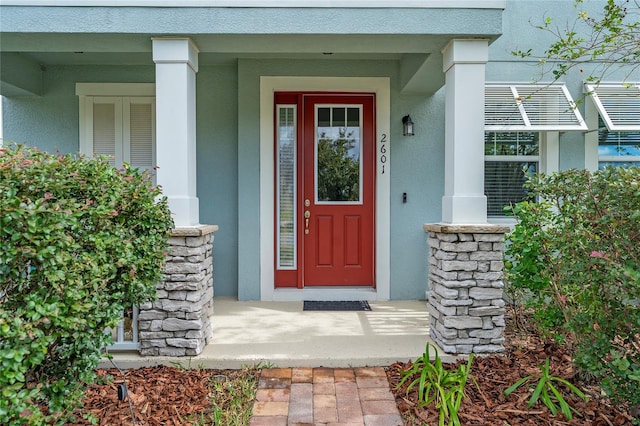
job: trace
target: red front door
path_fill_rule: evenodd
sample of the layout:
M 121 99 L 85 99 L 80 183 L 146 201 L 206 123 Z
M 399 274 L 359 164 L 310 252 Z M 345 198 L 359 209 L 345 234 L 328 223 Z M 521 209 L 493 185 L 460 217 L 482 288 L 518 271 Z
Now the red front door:
M 276 94 L 277 111 L 276 124 L 276 145 L 278 177 L 276 181 L 276 232 L 277 236 L 276 287 L 334 286 L 374 286 L 374 192 L 375 161 L 374 96 L 367 94 L 289 94 Z M 283 120 L 283 112 L 288 112 L 290 119 Z M 295 163 L 294 167 L 286 168 L 287 162 Z M 286 210 L 291 203 L 291 216 Z M 291 178 L 287 170 L 296 176 Z

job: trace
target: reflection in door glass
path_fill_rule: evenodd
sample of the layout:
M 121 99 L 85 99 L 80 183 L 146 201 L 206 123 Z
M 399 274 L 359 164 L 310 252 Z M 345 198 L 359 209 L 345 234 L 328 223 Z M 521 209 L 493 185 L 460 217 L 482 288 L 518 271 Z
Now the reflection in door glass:
M 360 107 L 317 107 L 316 149 L 316 200 L 320 202 L 361 202 L 361 146 Z

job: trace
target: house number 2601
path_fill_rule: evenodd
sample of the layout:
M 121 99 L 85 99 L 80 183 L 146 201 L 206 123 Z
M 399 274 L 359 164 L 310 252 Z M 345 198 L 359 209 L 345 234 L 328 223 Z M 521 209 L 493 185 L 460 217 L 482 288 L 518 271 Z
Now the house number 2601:
M 385 163 L 387 162 L 387 158 L 386 154 L 387 150 L 386 146 L 387 140 L 387 135 L 383 133 L 380 142 L 380 156 L 381 170 L 381 174 L 385 174 Z

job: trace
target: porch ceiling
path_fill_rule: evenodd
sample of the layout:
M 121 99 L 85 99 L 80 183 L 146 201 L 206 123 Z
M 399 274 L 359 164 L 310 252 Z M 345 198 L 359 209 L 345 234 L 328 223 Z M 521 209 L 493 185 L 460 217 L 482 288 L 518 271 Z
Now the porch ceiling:
M 17 7 L 0 6 L 0 55 L 0 94 L 7 96 L 34 94 L 42 94 L 42 74 L 48 65 L 152 65 L 151 38 L 165 36 L 189 36 L 200 49 L 199 64 L 204 65 L 233 63 L 240 59 L 326 60 L 364 60 L 397 62 L 400 70 L 400 87 L 403 92 L 432 93 L 444 84 L 441 50 L 451 38 L 484 38 L 494 41 L 502 31 L 502 9 L 337 9 L 201 8 Z
M 433 93 L 444 84 L 441 49 L 451 37 L 419 35 L 252 35 L 189 35 L 200 49 L 199 62 L 200 66 L 235 63 L 240 59 L 275 59 L 296 61 L 300 60 L 393 61 L 399 65 L 401 91 L 413 93 Z M 151 46 L 151 34 L 140 35 L 102 34 L 97 35 L 77 34 L 4 34 L 0 39 L 0 94 L 9 96 L 42 94 L 42 75 L 48 66 L 65 65 L 111 65 L 124 66 L 153 65 Z

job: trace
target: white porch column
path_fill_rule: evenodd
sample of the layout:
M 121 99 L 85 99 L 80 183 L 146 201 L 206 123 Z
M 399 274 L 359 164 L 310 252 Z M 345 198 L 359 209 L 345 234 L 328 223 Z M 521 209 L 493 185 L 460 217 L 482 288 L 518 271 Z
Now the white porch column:
M 159 167 L 157 171 L 157 183 L 163 187 L 163 194 L 167 196 L 176 227 L 192 226 L 199 224 L 199 201 L 196 195 L 196 75 L 198 69 L 198 49 L 190 38 L 152 38 L 153 56 L 156 68 L 156 160 Z
M 487 224 L 487 201 L 484 192 L 484 105 L 485 65 L 488 60 L 488 41 L 477 39 L 457 39 L 449 42 L 443 50 L 443 69 L 446 74 L 445 135 L 445 190 L 442 202 L 442 222 L 453 224 Z

